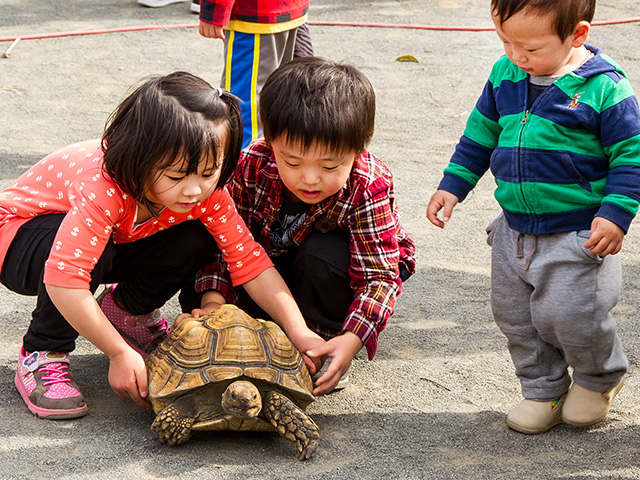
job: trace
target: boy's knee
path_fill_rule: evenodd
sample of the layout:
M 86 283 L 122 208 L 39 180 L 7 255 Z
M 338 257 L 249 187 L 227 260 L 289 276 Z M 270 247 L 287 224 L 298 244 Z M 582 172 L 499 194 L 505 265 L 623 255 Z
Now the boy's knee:
M 340 277 L 348 278 L 348 272 L 350 261 L 350 254 L 348 242 L 348 233 L 344 231 L 333 231 L 325 233 L 317 232 L 310 235 L 308 239 L 300 245 L 296 258 L 296 271 L 302 273 L 312 271 L 316 272 L 314 267 L 318 267 L 322 265 L 328 265 L 332 267 L 330 270 Z
M 335 330 L 337 334 L 341 329 L 353 299 L 353 292 L 350 286 L 349 277 L 349 267 L 350 255 L 348 245 L 348 235 L 344 232 L 314 233 L 302 244 L 297 254 L 294 264 L 294 295 L 307 322 L 328 329 Z

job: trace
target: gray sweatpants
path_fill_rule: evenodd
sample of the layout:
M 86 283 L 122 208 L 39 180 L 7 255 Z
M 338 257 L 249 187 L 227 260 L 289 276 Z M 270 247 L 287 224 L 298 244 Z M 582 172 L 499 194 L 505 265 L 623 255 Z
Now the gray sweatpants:
M 491 306 L 496 323 L 507 338 L 508 346 L 525 398 L 538 401 L 547 401 L 557 398 L 566 392 L 571 383 L 568 366 L 573 367 L 573 379 L 579 385 L 590 390 L 605 391 L 615 386 L 628 369 L 628 362 L 622 347 L 611 312 L 617 302 L 621 286 L 621 264 L 619 255 L 601 257 L 590 253 L 583 246 L 590 234 L 589 230 L 540 235 L 522 234 L 509 228 L 503 213 L 487 226 L 488 242 L 492 247 Z

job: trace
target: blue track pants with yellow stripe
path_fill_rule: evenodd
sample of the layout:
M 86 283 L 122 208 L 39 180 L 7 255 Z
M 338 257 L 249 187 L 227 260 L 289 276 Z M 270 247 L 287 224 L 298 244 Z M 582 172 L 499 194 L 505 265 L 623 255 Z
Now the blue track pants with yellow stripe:
M 262 136 L 262 129 L 259 117 L 258 96 L 267 78 L 273 71 L 293 58 L 297 28 L 285 32 L 262 34 L 245 33 L 232 30 L 225 31 L 224 50 L 224 68 L 221 82 L 221 86 L 241 99 L 241 108 L 244 127 L 243 138 L 243 148 L 252 140 Z

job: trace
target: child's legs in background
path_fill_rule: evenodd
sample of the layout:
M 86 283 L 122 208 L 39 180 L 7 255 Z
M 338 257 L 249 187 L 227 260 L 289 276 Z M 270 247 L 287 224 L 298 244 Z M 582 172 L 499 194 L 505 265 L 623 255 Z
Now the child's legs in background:
M 314 51 L 310 32 L 309 28 L 308 23 L 304 23 L 304 24 L 298 27 L 296 32 L 296 36 L 295 45 L 293 56 L 295 58 L 305 57 L 309 57 L 314 56 Z
M 225 31 L 224 50 L 224 66 L 221 83 L 223 87 L 241 99 L 241 109 L 244 129 L 243 142 L 243 148 L 252 140 L 262 136 L 262 128 L 259 118 L 258 96 L 267 78 L 275 69 L 293 59 L 297 28 L 288 31 L 271 34 L 252 34 L 234 31 Z
M 516 370 L 516 374 L 521 383 L 522 393 L 525 398 L 536 401 L 548 401 L 559 397 L 568 391 L 571 381 L 567 368 L 567 363 L 558 347 L 541 336 L 531 314 L 531 303 L 534 290 L 531 280 L 531 265 L 527 266 L 532 246 L 532 236 L 521 237 L 509 227 L 502 213 L 487 229 L 492 247 L 491 282 L 491 306 L 496 323 L 506 337 L 510 354 Z

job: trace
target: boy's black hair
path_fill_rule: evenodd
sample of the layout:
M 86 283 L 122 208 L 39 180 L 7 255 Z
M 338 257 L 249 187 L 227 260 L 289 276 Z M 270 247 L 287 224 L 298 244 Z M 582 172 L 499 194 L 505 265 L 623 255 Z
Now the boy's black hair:
M 124 99 L 108 119 L 102 139 L 102 149 L 104 153 L 104 170 L 123 190 L 144 206 L 154 215 L 158 215 L 158 206 L 151 203 L 145 196 L 159 172 L 182 160 L 185 175 L 197 173 L 200 161 L 204 158 L 210 166 L 218 167 L 222 158 L 221 174 L 216 189 L 224 186 L 229 180 L 237 165 L 242 143 L 242 121 L 237 98 L 232 94 L 215 88 L 201 78 L 186 72 L 179 71 L 165 76 L 152 77 L 138 87 Z
M 296 144 L 305 151 L 314 144 L 324 147 L 329 151 L 338 153 L 353 152 L 360 153 L 368 145 L 374 132 L 375 116 L 375 93 L 371 84 L 365 75 L 356 67 L 317 57 L 301 57 L 293 60 L 274 71 L 268 78 L 261 91 L 259 100 L 260 114 L 265 140 L 269 142 L 283 136 L 288 143 Z
M 573 31 L 576 25 L 581 21 L 591 22 L 595 14 L 596 0 L 491 0 L 491 12 L 503 23 L 515 14 L 521 11 L 533 12 L 544 14 L 552 14 L 555 18 L 553 26 L 559 37 L 564 41 Z

